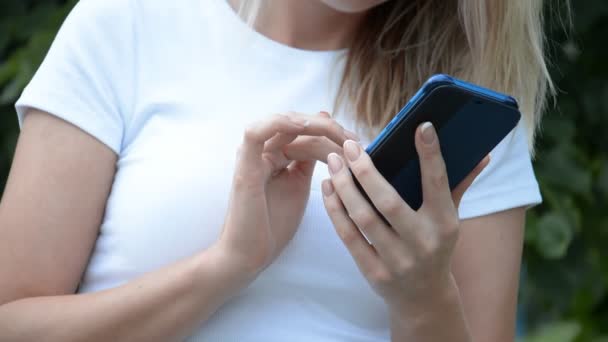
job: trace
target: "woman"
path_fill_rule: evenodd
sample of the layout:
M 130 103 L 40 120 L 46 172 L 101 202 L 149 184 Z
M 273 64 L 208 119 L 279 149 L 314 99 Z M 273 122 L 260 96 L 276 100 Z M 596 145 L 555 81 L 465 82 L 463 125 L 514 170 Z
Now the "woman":
M 525 209 L 541 200 L 531 166 L 529 148 L 549 81 L 542 55 L 541 1 L 343 0 L 226 1 L 222 0 L 81 0 L 65 22 L 42 65 L 16 105 L 22 129 L 0 212 L 0 340 L 21 341 L 162 341 L 186 339 L 200 341 L 512 341 Z M 429 75 L 440 72 L 448 73 L 516 96 L 526 119 L 492 152 L 492 162 L 484 161 L 451 195 L 447 187 L 445 171 L 433 125 L 425 122 L 415 133 L 424 187 L 424 205 L 413 212 L 376 171 L 362 148 Z M 345 166 L 349 166 L 393 228 L 389 228 L 355 190 Z M 333 118 L 321 110 L 334 109 Z M 327 161 L 329 169 L 314 163 Z

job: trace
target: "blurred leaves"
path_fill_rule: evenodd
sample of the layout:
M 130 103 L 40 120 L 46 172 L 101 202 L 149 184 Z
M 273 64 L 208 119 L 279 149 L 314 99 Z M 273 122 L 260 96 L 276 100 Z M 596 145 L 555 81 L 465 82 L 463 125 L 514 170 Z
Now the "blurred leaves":
M 0 105 L 11 105 L 34 74 L 37 67 L 42 61 L 56 33 L 57 29 L 75 2 L 71 1 L 66 4 L 62 1 L 30 1 L 4 0 L 2 7 L 4 10 L 0 26 L 3 33 L 0 39 L 1 62 L 0 69 L 0 84 L 3 88 L 0 92 Z M 14 47 L 7 56 L 5 49 L 12 47 Z
M 608 0 L 588 0 L 584 1 L 572 1 L 573 32 L 568 33 L 563 30 L 563 23 L 569 20 L 559 20 L 555 7 L 549 8 L 547 24 L 551 62 L 551 71 L 559 91 L 555 105 L 550 107 L 545 116 L 534 164 L 544 198 L 544 203 L 530 211 L 527 220 L 524 256 L 527 271 L 520 293 L 530 334 L 523 342 L 566 342 L 575 341 L 608 342 L 608 40 Z M 0 0 L 0 193 L 2 192 L 17 138 L 18 127 L 13 104 L 41 62 L 60 24 L 76 1 L 72 0 Z M 564 2 L 557 0 L 545 0 L 552 5 Z
M 572 1 L 574 32 L 566 33 L 557 25 L 552 25 L 549 33 L 554 63 L 551 71 L 556 80 L 559 91 L 556 104 L 546 112 L 538 148 L 538 157 L 534 164 L 543 195 L 544 203 L 530 211 L 527 222 L 524 257 L 527 272 L 520 294 L 525 308 L 528 326 L 534 328 L 532 334 L 524 341 L 606 341 L 608 336 L 608 50 L 605 42 L 608 35 L 608 1 L 600 0 Z
M 580 324 L 576 322 L 558 322 L 556 323 L 551 323 L 540 327 L 536 333 L 526 338 L 523 342 L 573 342 L 580 332 L 581 330 Z
M 13 105 L 21 91 L 31 78 L 44 57 L 60 24 L 76 2 L 75 0 L 0 0 L 0 7 L 0 194 L 3 190 L 16 143 L 18 130 L 16 116 Z
M 540 254 L 546 259 L 557 259 L 564 256 L 571 241 L 573 236 L 573 230 L 566 216 L 564 215 L 553 212 L 544 215 L 539 219 L 535 228 L 537 230 L 537 234 L 535 244 Z

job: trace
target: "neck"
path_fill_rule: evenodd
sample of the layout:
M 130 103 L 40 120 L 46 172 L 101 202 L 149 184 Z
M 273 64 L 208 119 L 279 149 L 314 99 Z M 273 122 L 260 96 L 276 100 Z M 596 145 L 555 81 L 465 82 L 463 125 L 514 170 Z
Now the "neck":
M 365 13 L 346 13 L 337 11 L 324 4 L 319 0 L 266 0 L 258 16 L 255 29 L 264 35 L 280 43 L 297 48 L 308 50 L 336 50 L 348 47 L 353 36 Z M 228 0 L 232 7 L 238 9 L 240 0 Z

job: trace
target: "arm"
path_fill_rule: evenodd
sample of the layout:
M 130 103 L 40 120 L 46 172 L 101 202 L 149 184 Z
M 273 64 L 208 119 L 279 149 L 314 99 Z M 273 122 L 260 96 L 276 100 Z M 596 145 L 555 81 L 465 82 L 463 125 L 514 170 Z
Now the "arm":
M 517 208 L 485 216 L 461 221 L 460 234 L 452 259 L 452 278 L 446 287 L 434 292 L 434 296 L 422 300 L 419 306 L 407 303 L 407 312 L 395 312 L 392 316 L 393 335 L 397 341 L 406 340 L 405 336 L 427 336 L 432 340 L 457 340 L 455 336 L 462 336 L 459 340 L 502 342 L 513 341 L 515 336 L 515 315 L 523 239 L 525 208 Z
M 229 298 L 252 281 L 280 252 L 294 234 L 306 204 L 315 158 L 324 158 L 329 151 L 339 151 L 339 146 L 346 138 L 344 129 L 326 115 L 313 116 L 301 114 L 278 115 L 247 128 L 237 162 L 230 203 L 220 239 L 206 250 L 159 270 L 148 273 L 122 286 L 97 293 L 73 295 L 95 242 L 115 170 L 116 156 L 110 149 L 78 128 L 46 113 L 33 111 L 26 117 L 6 190 L 0 206 L 0 340 L 21 341 L 162 341 L 182 339 L 209 317 Z
M 375 290 L 387 303 L 391 316 L 391 333 L 393 341 L 511 341 L 513 336 L 513 316 L 521 254 L 524 208 L 517 209 L 464 221 L 459 220 L 457 208 L 464 193 L 490 160 L 485 158 L 451 193 L 436 134 L 432 125 L 426 122 L 417 130 L 415 143 L 420 159 L 424 203 L 416 212 L 404 202 L 394 188 L 378 173 L 369 156 L 354 142 L 348 141 L 344 144 L 345 160 L 331 153 L 328 157 L 331 179 L 323 182 L 323 190 L 325 205 L 334 226 L 362 272 Z M 356 177 L 378 211 L 385 217 L 383 221 L 354 184 L 350 172 Z
M 225 259 L 221 253 L 210 249 L 192 257 L 143 276 L 115 289 L 89 294 L 74 294 L 94 244 L 114 175 L 116 156 L 109 148 L 77 128 L 56 117 L 40 112 L 33 111 L 27 115 L 18 144 L 11 172 L 0 208 L 0 341 L 53 341 L 82 340 L 95 341 L 172 340 L 182 338 L 198 324 L 207 319 L 234 291 L 247 282 L 221 266 Z
M 458 285 L 460 295 L 468 324 L 474 341 L 513 341 L 515 336 L 515 324 L 516 308 L 525 221 L 525 208 L 517 208 L 485 216 L 466 220 L 461 223 L 461 234 L 452 259 L 452 271 Z
M 420 161 L 422 188 L 424 201 L 419 210 L 414 210 L 404 202 L 393 186 L 377 171 L 370 158 L 357 143 L 348 140 L 344 145 L 344 152 L 350 171 L 345 167 L 346 161 L 334 154 L 327 156 L 331 179 L 323 183 L 324 203 L 336 230 L 355 260 L 359 268 L 375 290 L 386 302 L 391 314 L 391 333 L 393 341 L 471 341 L 471 336 L 468 330 L 457 284 L 451 270 L 452 257 L 460 230 L 460 222 L 457 209 L 463 194 L 477 176 L 489 162 L 489 157 L 485 159 L 451 192 L 435 129 L 430 123 L 424 123 L 417 129 L 415 142 Z M 355 186 L 350 173 L 357 179 L 380 214 L 384 215 L 384 221 Z M 370 240 L 368 244 L 363 235 Z

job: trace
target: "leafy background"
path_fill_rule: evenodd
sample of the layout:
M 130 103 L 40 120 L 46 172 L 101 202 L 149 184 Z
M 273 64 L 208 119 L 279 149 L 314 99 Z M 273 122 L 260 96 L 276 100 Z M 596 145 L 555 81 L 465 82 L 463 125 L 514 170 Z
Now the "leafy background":
M 572 30 L 564 30 L 553 9 L 548 11 L 547 29 L 552 63 L 551 70 L 559 91 L 555 104 L 547 111 L 538 145 L 538 156 L 534 164 L 545 202 L 531 211 L 528 216 L 524 255 L 524 269 L 520 294 L 522 309 L 519 316 L 525 342 L 564 341 L 608 342 L 608 94 L 608 0 L 588 0 L 572 2 Z M 13 104 L 43 58 L 59 26 L 76 1 L 72 0 L 1 0 L 0 5 L 0 194 L 4 186 L 18 135 L 18 128 Z

